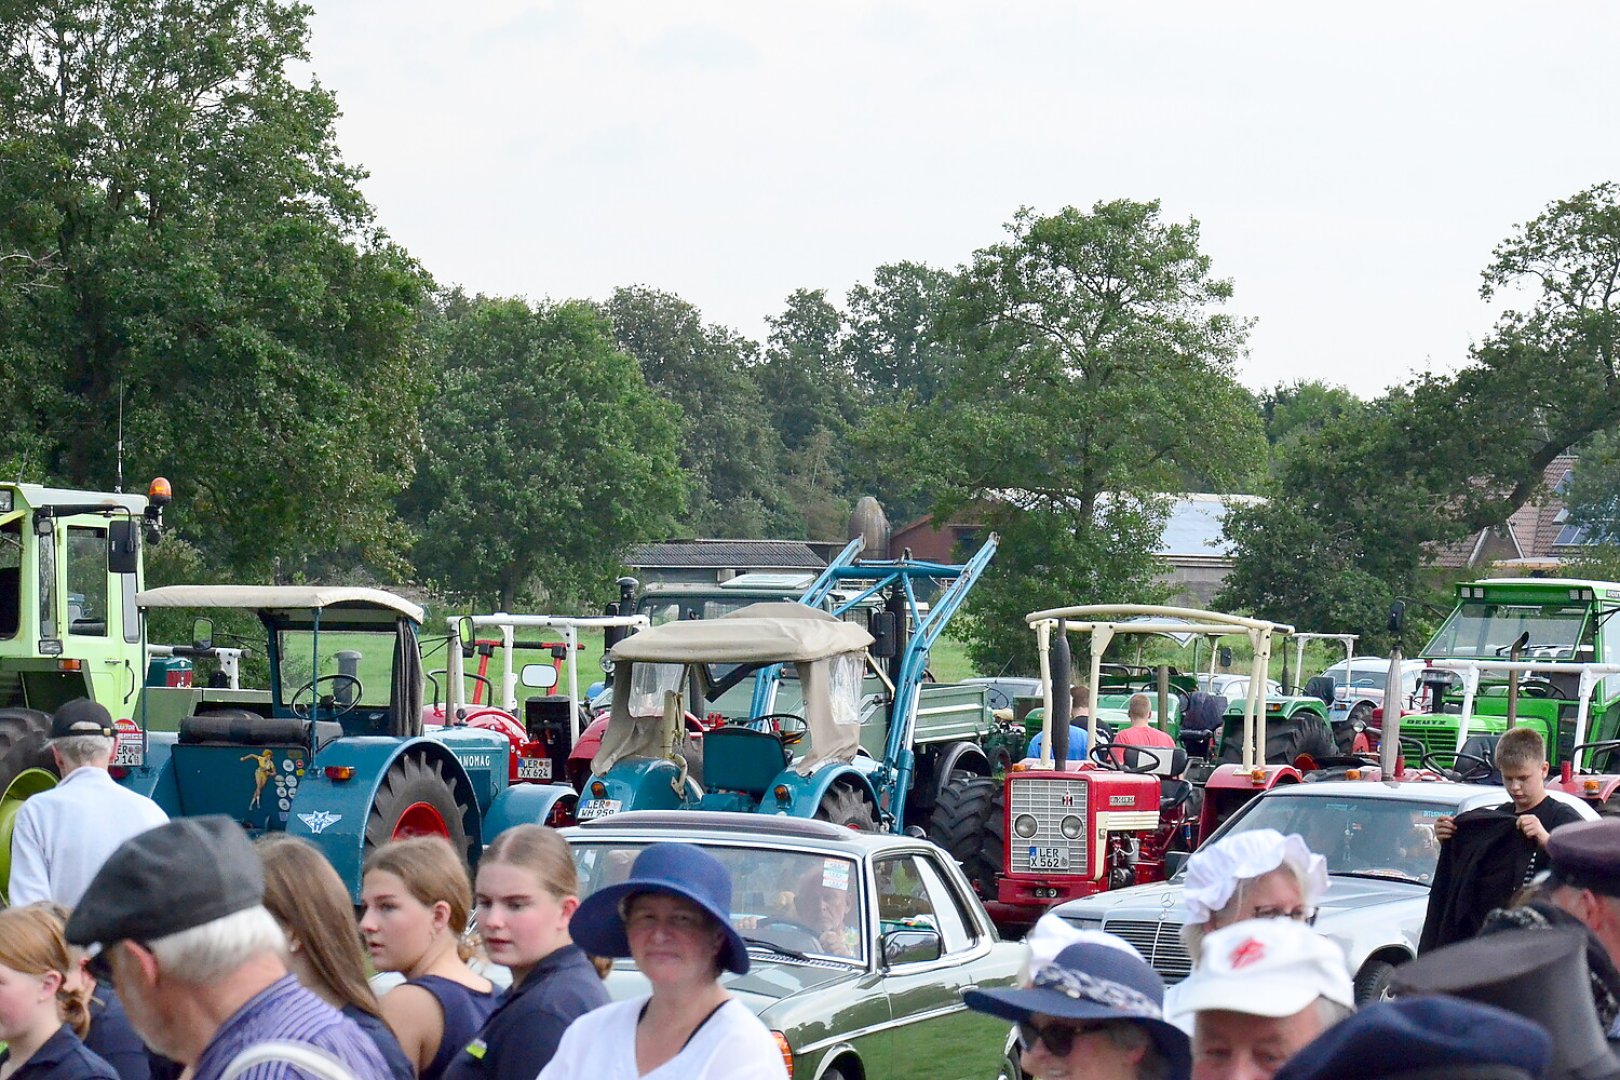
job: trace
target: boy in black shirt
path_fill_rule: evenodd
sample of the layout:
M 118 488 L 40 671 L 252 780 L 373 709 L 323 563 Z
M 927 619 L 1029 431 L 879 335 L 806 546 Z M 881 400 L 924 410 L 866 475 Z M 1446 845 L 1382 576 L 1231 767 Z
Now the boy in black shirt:
M 1548 796 L 1545 783 L 1549 770 L 1543 738 L 1537 730 L 1526 727 L 1515 727 L 1501 736 L 1495 748 L 1495 762 L 1511 801 L 1497 808 L 1518 814 L 1517 828 L 1523 836 L 1535 844 L 1522 883 L 1527 884 L 1547 865 L 1545 850 L 1550 832 L 1558 826 L 1581 820 L 1579 813 L 1572 807 Z M 1436 819 L 1435 836 L 1442 841 L 1450 840 L 1455 831 L 1454 818 L 1447 816 Z

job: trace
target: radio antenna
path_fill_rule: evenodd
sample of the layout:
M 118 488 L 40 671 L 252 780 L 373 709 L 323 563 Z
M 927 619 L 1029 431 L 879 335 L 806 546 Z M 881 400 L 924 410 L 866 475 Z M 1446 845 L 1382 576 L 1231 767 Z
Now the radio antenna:
M 118 420 L 116 450 L 116 474 L 115 493 L 122 493 L 123 487 L 123 458 L 124 452 L 123 431 L 124 409 L 124 378 L 120 374 L 118 397 Z

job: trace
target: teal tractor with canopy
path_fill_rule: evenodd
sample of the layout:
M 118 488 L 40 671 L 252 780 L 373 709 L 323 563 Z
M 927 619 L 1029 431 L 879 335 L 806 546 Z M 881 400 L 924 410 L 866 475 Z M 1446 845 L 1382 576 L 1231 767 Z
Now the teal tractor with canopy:
M 816 817 L 862 829 L 920 827 L 951 776 L 991 774 L 985 742 L 995 729 L 982 686 L 933 683 L 926 668 L 929 652 L 993 555 L 994 536 L 966 563 L 959 566 L 907 559 L 855 562 L 860 541 L 854 541 L 796 603 L 756 603 L 715 619 L 668 623 L 625 638 L 612 647 L 613 699 L 611 718 L 580 803 L 581 820 L 633 809 L 710 809 Z M 752 682 L 747 713 L 703 734 L 700 745 L 686 736 L 681 717 Z M 829 611 L 821 605 L 836 590 L 844 598 Z

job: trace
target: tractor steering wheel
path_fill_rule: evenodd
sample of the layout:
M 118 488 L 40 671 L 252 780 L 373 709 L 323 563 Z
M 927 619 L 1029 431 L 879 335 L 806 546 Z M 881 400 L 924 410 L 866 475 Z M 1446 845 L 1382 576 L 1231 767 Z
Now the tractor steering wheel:
M 344 673 L 320 676 L 306 683 L 295 692 L 288 703 L 288 708 L 298 719 L 309 719 L 312 712 L 323 705 L 317 694 L 318 687 L 322 682 L 343 683 L 352 686 L 352 692 L 346 702 L 338 705 L 335 701 L 335 692 L 325 700 L 331 703 L 325 707 L 332 709 L 330 716 L 335 719 L 347 714 L 357 706 L 364 692 L 363 685 L 358 677 Z M 310 695 L 310 703 L 301 705 L 299 700 L 306 694 Z
M 1164 748 L 1138 746 L 1110 741 L 1099 740 L 1099 744 L 1091 749 L 1088 756 L 1092 762 L 1105 769 L 1146 774 L 1155 773 L 1165 765 L 1164 759 L 1160 756 Z M 1132 751 L 1145 755 L 1150 759 L 1147 765 L 1142 764 L 1140 758 L 1134 767 L 1115 760 L 1111 752 L 1117 748 L 1127 755 Z M 1131 760 L 1126 756 L 1125 761 Z
M 483 675 L 472 672 L 464 672 L 463 677 L 482 684 L 487 692 L 486 705 L 493 705 L 496 697 L 495 690 L 492 681 Z M 437 676 L 441 674 L 448 675 L 447 669 L 439 669 L 435 671 L 424 672 L 424 677 L 433 684 L 434 695 L 433 703 L 436 707 L 439 703 L 440 687 Z
M 750 726 L 759 725 L 758 730 L 766 731 L 779 737 L 784 747 L 794 746 L 801 742 L 808 731 L 808 725 L 803 717 L 793 713 L 778 712 L 764 714 L 749 721 Z

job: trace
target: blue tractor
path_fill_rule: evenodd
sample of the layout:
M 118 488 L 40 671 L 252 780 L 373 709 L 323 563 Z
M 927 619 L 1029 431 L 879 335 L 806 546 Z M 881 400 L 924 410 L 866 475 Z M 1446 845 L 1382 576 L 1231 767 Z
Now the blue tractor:
M 954 778 L 992 775 L 985 741 L 995 728 L 982 685 L 934 684 L 926 668 L 930 650 L 994 554 L 993 536 L 962 566 L 903 559 L 857 562 L 861 541 L 852 542 L 796 603 L 755 603 L 715 619 L 670 622 L 621 639 L 611 648 L 613 695 L 612 713 L 579 807 L 581 821 L 631 809 L 705 809 L 815 817 L 862 829 L 921 830 L 941 790 Z M 728 721 L 692 740 L 681 723 L 685 712 L 706 716 L 715 705 Z
M 566 785 L 511 783 L 512 738 L 499 727 L 429 726 L 423 722 L 423 672 L 418 640 L 423 614 L 417 605 L 385 591 L 360 588 L 225 586 L 175 586 L 144 591 L 136 599 L 143 613 L 155 608 L 252 610 L 266 629 L 270 687 L 267 703 L 232 706 L 200 701 L 173 731 L 152 731 L 142 722 L 139 739 L 121 739 L 116 769 L 121 782 L 154 798 L 172 817 L 225 813 L 253 835 L 280 830 L 304 837 L 322 849 L 357 898 L 363 860 L 372 849 L 396 838 L 431 834 L 446 838 L 471 866 L 494 835 L 517 823 L 569 824 L 577 797 Z

